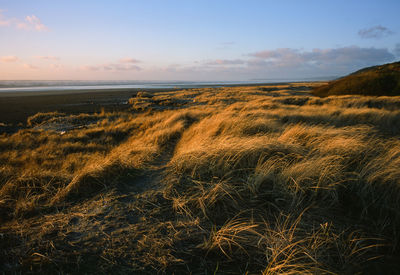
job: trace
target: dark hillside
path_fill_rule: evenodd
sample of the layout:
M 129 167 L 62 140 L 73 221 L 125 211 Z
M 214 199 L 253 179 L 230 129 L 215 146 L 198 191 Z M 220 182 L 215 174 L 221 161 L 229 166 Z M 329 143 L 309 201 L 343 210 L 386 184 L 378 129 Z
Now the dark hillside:
M 335 80 L 324 86 L 318 87 L 313 90 L 313 94 L 319 96 L 342 95 L 356 94 L 360 95 L 379 96 L 391 96 L 400 95 L 400 62 L 396 62 L 388 64 L 370 67 L 362 69 L 342 78 Z

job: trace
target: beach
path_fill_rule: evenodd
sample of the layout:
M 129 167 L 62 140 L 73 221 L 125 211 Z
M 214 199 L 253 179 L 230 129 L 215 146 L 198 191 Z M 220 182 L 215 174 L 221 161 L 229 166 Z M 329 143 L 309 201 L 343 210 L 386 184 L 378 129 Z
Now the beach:
M 0 123 L 16 125 L 20 123 L 25 123 L 27 118 L 39 112 L 59 112 L 68 114 L 91 113 L 98 112 L 103 109 L 106 111 L 119 111 L 128 109 L 127 101 L 139 91 L 143 91 L 143 89 L 100 89 L 96 90 L 75 90 L 53 91 L 25 92 L 4 92 L 0 93 Z M 152 92 L 157 91 L 160 89 L 149 89 L 145 91 Z
M 129 109 L 127 103 L 130 97 L 134 97 L 140 91 L 148 92 L 175 91 L 182 88 L 109 88 L 89 89 L 85 88 L 79 89 L 74 88 L 62 90 L 55 88 L 54 90 L 46 88 L 45 90 L 19 91 L 12 91 L 0 92 L 0 123 L 15 125 L 21 123 L 25 123 L 27 118 L 39 112 L 59 112 L 68 114 L 91 113 L 98 112 L 103 109 L 106 111 L 120 111 Z M 239 84 L 226 84 L 222 85 L 218 84 L 206 84 L 186 85 L 183 88 L 212 88 L 250 86 L 253 87 L 261 85 L 265 85 L 268 83 L 255 83 Z M 281 85 L 286 83 L 274 83 L 268 85 Z

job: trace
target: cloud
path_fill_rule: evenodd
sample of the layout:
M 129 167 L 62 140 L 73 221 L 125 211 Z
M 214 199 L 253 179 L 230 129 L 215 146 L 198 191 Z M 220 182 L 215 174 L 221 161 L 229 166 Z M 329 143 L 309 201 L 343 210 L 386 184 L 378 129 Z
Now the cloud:
M 19 60 L 19 58 L 15 56 L 2 56 L 1 58 L 0 56 L 0 60 L 3 62 L 15 62 Z
M 279 49 L 262 51 L 250 54 L 252 56 L 259 60 L 249 61 L 254 65 L 265 65 L 265 64 L 282 67 L 303 66 L 312 66 L 316 67 L 327 66 L 343 66 L 351 65 L 360 66 L 394 60 L 394 55 L 390 53 L 387 49 L 367 48 L 363 48 L 355 46 L 348 47 L 325 49 L 314 49 L 311 51 L 302 51 L 298 49 L 283 48 Z
M 81 70 L 90 71 L 96 71 L 100 70 L 100 66 L 93 66 L 89 65 L 85 65 L 80 67 Z
M 81 68 L 82 70 L 93 71 L 140 71 L 141 69 L 141 67 L 131 64 L 110 63 L 109 63 L 108 64 L 94 65 L 90 65 L 82 66 Z
M 267 49 L 243 55 L 237 58 L 227 59 L 200 60 L 189 63 L 179 64 L 167 64 L 163 66 L 148 67 L 143 69 L 136 64 L 136 59 L 130 58 L 126 58 L 103 64 L 94 64 L 81 67 L 82 70 L 106 74 L 110 75 L 114 73 L 123 72 L 129 73 L 139 71 L 138 75 L 144 75 L 160 79 L 178 79 L 212 81 L 229 80 L 234 81 L 254 79 L 278 79 L 284 81 L 308 79 L 318 77 L 333 77 L 342 76 L 365 67 L 389 62 L 395 59 L 395 55 L 385 48 L 369 48 L 354 46 L 330 48 L 320 48 L 309 50 L 294 48 L 289 48 Z
M 53 56 L 35 56 L 35 58 L 42 60 L 56 61 L 60 59 L 59 57 Z
M 3 16 L 3 11 L 5 10 L 0 9 L 0 26 L 8 26 L 12 23 L 10 19 L 8 19 Z
M 31 64 L 23 64 L 23 67 L 26 69 L 35 70 L 39 68 Z
M 231 60 L 227 60 L 217 59 L 216 60 L 208 61 L 205 63 L 203 64 L 208 65 L 238 65 L 245 64 L 245 61 L 240 59 Z
M 123 58 L 118 61 L 121 63 L 140 63 L 141 61 L 136 59 L 130 58 Z
M 80 68 L 81 70 L 92 71 L 111 71 L 109 72 L 116 71 L 138 71 L 142 70 L 142 68 L 134 64 L 139 63 L 142 61 L 136 59 L 130 58 L 123 58 L 114 63 L 110 63 L 95 65 L 91 65 L 81 66 Z
M 17 28 L 27 30 L 46 31 L 48 30 L 48 27 L 44 25 L 38 17 L 34 15 L 29 15 L 31 16 L 26 16 L 23 22 L 20 22 L 16 24 Z
M 394 32 L 387 28 L 383 26 L 379 25 L 369 28 L 361 29 L 358 33 L 358 34 L 361 38 L 368 39 L 377 39 L 394 34 Z
M 130 65 L 112 64 L 107 64 L 109 65 L 104 65 L 103 68 L 104 70 L 113 71 L 138 71 L 142 69 L 138 66 L 134 65 Z
M 298 50 L 294 49 L 286 48 L 277 48 L 279 49 L 271 50 L 266 50 L 250 54 L 250 56 L 252 56 L 263 59 L 276 59 L 284 57 L 286 58 L 288 57 L 297 55 Z
M 25 17 L 24 20 L 22 20 L 15 18 L 8 18 L 3 15 L 4 10 L 0 10 L 0 27 L 15 27 L 18 29 L 28 30 L 41 31 L 47 31 L 48 27 L 44 25 L 38 17 L 34 15 L 30 15 Z
M 170 66 L 159 72 L 170 73 L 172 78 L 214 80 L 231 80 L 256 79 L 299 79 L 297 80 L 318 77 L 328 77 L 345 75 L 364 67 L 380 64 L 394 60 L 395 56 L 387 49 L 377 48 L 365 48 L 354 46 L 346 47 L 306 50 L 291 48 L 286 48 L 270 49 L 256 52 L 245 55 L 249 58 L 227 60 L 219 59 L 209 61 L 193 63 L 192 65 Z

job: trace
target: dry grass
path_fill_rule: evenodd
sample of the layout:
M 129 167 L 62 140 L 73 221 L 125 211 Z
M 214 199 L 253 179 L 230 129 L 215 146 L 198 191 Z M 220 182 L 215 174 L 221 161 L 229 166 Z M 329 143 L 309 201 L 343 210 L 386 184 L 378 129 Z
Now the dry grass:
M 398 140 L 400 125 L 400 97 L 382 97 L 340 96 L 317 98 L 306 92 L 314 83 L 298 83 L 277 86 L 200 89 L 154 93 L 140 93 L 130 100 L 131 112 L 68 116 L 58 113 L 36 115 L 28 119 L 28 129 L 0 137 L 0 258 L 0 268 L 6 272 L 50 272 L 155 273 L 253 273 L 257 274 L 340 273 L 390 273 L 399 268 L 396 258 L 400 248 L 400 144 Z

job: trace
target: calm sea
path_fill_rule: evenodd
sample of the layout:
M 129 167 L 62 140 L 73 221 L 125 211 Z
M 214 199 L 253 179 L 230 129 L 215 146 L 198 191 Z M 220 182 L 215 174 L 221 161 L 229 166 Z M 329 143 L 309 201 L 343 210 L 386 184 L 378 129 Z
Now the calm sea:
M 75 90 L 112 89 L 157 89 L 188 88 L 211 87 L 216 87 L 234 85 L 256 84 L 273 83 L 299 81 L 299 80 L 280 79 L 278 80 L 269 79 L 267 80 L 243 81 L 232 81 L 210 82 L 200 82 L 178 81 L 146 81 L 148 82 L 140 81 L 42 81 L 20 80 L 0 80 L 0 92 L 24 92 L 55 91 Z

